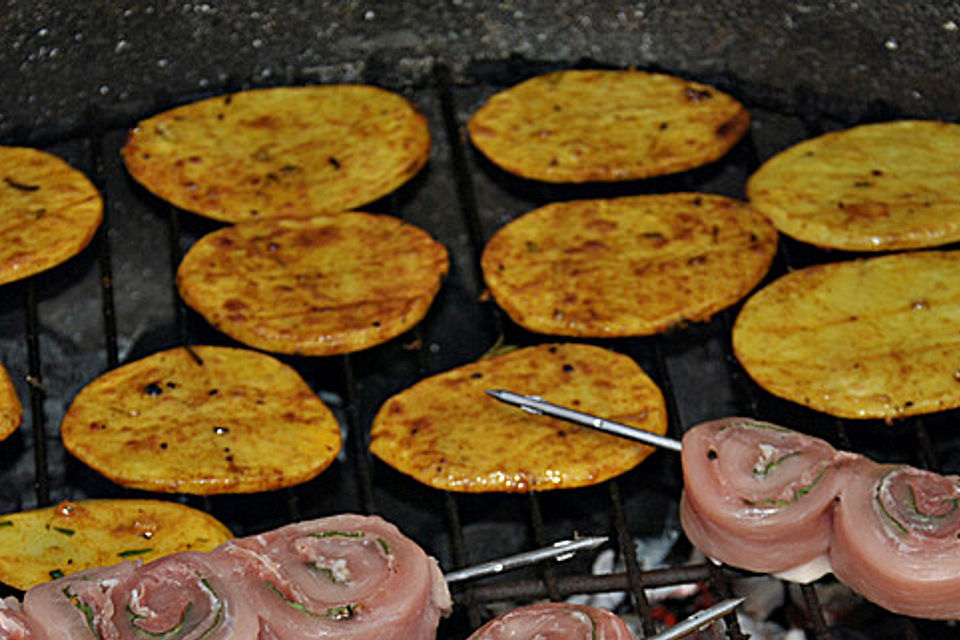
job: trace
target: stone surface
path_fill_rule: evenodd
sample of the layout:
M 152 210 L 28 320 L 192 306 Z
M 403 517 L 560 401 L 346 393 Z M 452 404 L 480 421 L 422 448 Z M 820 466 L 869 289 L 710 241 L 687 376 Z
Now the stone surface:
M 218 1 L 89 2 L 6 0 L 0 19 L 0 72 L 5 80 L 0 100 L 0 139 L 28 139 L 44 128 L 59 130 L 80 124 L 93 107 L 109 114 L 147 110 L 158 94 L 180 96 L 250 85 L 364 80 L 373 68 L 390 70 L 400 82 L 416 79 L 437 60 L 448 64 L 456 80 L 467 82 L 489 62 L 517 58 L 549 64 L 592 63 L 663 70 L 703 80 L 721 75 L 726 81 L 792 96 L 799 94 L 870 109 L 873 104 L 907 115 L 956 117 L 960 80 L 960 3 L 867 2 L 763 2 L 678 0 L 674 2 L 589 2 L 580 0 L 501 2 L 466 0 L 401 2 L 337 1 L 274 3 L 258 0 Z

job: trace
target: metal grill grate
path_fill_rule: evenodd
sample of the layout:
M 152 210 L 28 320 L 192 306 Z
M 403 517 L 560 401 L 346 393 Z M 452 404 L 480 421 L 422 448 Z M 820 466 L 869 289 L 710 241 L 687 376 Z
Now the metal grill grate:
M 486 619 L 491 604 L 619 590 L 630 593 L 628 608 L 640 618 L 645 635 L 654 632 L 654 617 L 644 589 L 697 581 L 714 600 L 727 596 L 737 572 L 702 564 L 643 571 L 633 549 L 633 537 L 658 534 L 675 506 L 682 482 L 677 458 L 659 452 L 635 470 L 600 487 L 527 495 L 456 495 L 434 491 L 396 473 L 369 457 L 366 438 L 374 413 L 388 397 L 427 376 L 478 358 L 500 337 L 512 344 L 534 344 L 545 339 L 519 329 L 490 302 L 484 302 L 479 256 L 487 238 L 507 220 L 553 200 L 687 190 L 741 197 L 744 181 L 766 156 L 793 142 L 830 129 L 900 115 L 880 105 L 859 113 L 819 95 L 780 95 L 727 78 L 697 78 L 740 97 L 753 114 L 752 132 L 728 157 L 708 167 L 679 175 L 625 184 L 565 186 L 528 183 L 498 171 L 469 146 L 462 133 L 462 122 L 489 94 L 551 67 L 514 61 L 476 64 L 465 78 L 454 80 L 442 63 L 421 78 L 398 81 L 391 70 L 371 70 L 367 81 L 402 93 L 419 105 L 431 123 L 435 151 L 427 168 L 399 192 L 365 209 L 394 214 L 429 231 L 451 250 L 452 271 L 427 319 L 410 334 L 365 352 L 329 358 L 286 358 L 331 405 L 345 427 L 346 445 L 342 459 L 313 482 L 274 494 L 245 496 L 171 497 L 213 513 L 241 536 L 294 520 L 346 511 L 378 513 L 397 524 L 450 568 L 545 544 L 574 533 L 610 533 L 626 564 L 622 574 L 590 576 L 588 557 L 567 564 L 530 569 L 455 591 L 460 608 L 440 629 L 440 638 L 463 639 Z M 206 95 L 247 88 L 243 83 L 227 83 L 214 93 L 173 98 L 161 93 L 148 111 L 106 114 L 90 111 L 83 129 L 24 134 L 3 143 L 35 146 L 57 153 L 88 174 L 106 197 L 105 221 L 90 249 L 63 266 L 0 290 L 0 357 L 15 378 L 22 398 L 29 398 L 24 428 L 0 447 L 0 513 L 83 497 L 133 497 L 140 494 L 111 484 L 68 456 L 60 444 L 56 426 L 77 390 L 107 368 L 180 344 L 232 344 L 179 301 L 172 279 L 181 256 L 196 239 L 220 225 L 161 203 L 126 177 L 118 155 L 128 128 L 142 117 Z M 672 436 L 700 420 L 735 414 L 753 415 L 798 428 L 882 460 L 902 460 L 932 469 L 960 470 L 960 442 L 949 428 L 957 412 L 908 421 L 890 428 L 836 420 L 783 402 L 758 389 L 740 368 L 727 343 L 735 308 L 707 322 L 657 337 L 599 342 L 635 358 L 666 392 Z M 875 611 L 861 637 L 947 637 L 948 625 L 906 620 Z M 822 252 L 784 238 L 771 278 L 797 266 L 850 257 L 840 252 Z M 802 587 L 801 624 L 813 638 L 849 637 L 831 630 L 815 587 Z M 747 638 L 732 617 L 725 632 L 730 640 Z

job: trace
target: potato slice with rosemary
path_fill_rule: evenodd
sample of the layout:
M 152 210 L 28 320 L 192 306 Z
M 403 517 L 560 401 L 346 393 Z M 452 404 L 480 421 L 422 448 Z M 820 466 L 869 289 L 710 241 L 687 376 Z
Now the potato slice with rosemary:
M 0 363 L 0 440 L 3 440 L 13 433 L 21 424 L 23 416 L 22 406 L 14 386 L 5 368 Z
M 368 85 L 322 85 L 257 89 L 211 98 L 180 106 L 140 122 L 130 133 L 122 152 L 129 174 L 155 195 L 183 209 L 226 222 L 281 217 L 301 217 L 347 210 L 379 199 L 409 180 L 428 160 L 431 143 L 426 120 L 403 96 Z
M 109 371 L 83 388 L 71 404 L 60 427 L 64 446 L 76 457 L 106 477 L 123 486 L 153 491 L 197 494 L 248 493 L 288 487 L 312 479 L 329 466 L 339 453 L 342 440 L 337 419 L 294 369 L 265 354 L 249 350 L 208 346 L 169 349 Z
M 725 154 L 747 132 L 750 117 L 741 103 L 715 88 L 667 75 L 629 70 L 568 70 L 537 76 L 493 96 L 468 120 L 468 130 L 473 144 L 500 168 L 523 177 L 555 183 L 632 180 L 682 171 L 712 162 Z
M 845 418 L 882 418 L 888 420 L 960 407 L 960 278 L 960 251 L 930 251 L 895 254 L 867 259 L 819 265 L 790 272 L 757 292 L 744 305 L 732 329 L 735 354 L 751 377 L 773 394 L 826 413 Z
M 370 450 L 385 463 L 431 487 L 458 492 L 523 492 L 578 487 L 596 484 L 632 469 L 654 451 L 652 447 L 545 416 L 535 416 L 503 404 L 486 394 L 484 389 L 502 389 L 541 396 L 548 401 L 598 415 L 659 435 L 666 431 L 666 412 L 661 390 L 630 357 L 600 347 L 578 344 L 545 344 L 487 357 L 478 361 L 426 379 L 389 399 L 377 413 L 372 428 Z
M 99 192 L 86 176 L 56 156 L 30 148 L 18 147 L 0 147 L 0 285 L 27 277 L 59 265 L 80 252 L 89 244 L 102 220 L 103 202 Z
M 770 222 L 743 202 L 722 196 L 693 193 L 676 193 L 553 203 L 527 213 L 504 226 L 489 241 L 482 255 L 483 276 L 493 297 L 515 322 L 530 330 L 553 335 L 601 337 L 651 335 L 691 322 L 702 321 L 744 297 L 766 275 L 777 248 L 777 234 Z
M 114 565 L 125 559 L 147 562 L 172 553 L 183 551 L 209 551 L 232 537 L 230 530 L 209 514 L 178 503 L 155 500 L 131 499 L 92 499 L 63 502 L 55 506 L 9 514 L 0 515 L 0 582 L 24 591 L 49 580 L 88 569 Z
M 187 252 L 177 271 L 177 286 L 184 301 L 218 329 L 249 346 L 279 353 L 321 356 L 357 351 L 388 341 L 414 326 L 427 312 L 449 267 L 447 250 L 424 231 L 393 216 L 354 212 L 347 215 L 334 214 L 306 219 L 267 220 L 235 224 L 204 236 Z
M 797 144 L 770 158 L 749 178 L 746 190 L 750 202 L 770 219 L 779 230 L 795 239 L 822 247 L 856 251 L 887 251 L 937 246 L 960 240 L 960 173 L 955 169 L 960 161 L 960 124 L 936 121 L 907 120 L 865 125 L 829 133 Z

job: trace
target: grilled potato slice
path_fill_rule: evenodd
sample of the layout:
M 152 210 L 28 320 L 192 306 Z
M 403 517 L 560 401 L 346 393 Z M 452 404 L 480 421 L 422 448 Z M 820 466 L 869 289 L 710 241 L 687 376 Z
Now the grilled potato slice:
M 427 162 L 431 141 L 425 118 L 404 97 L 375 87 L 358 84 L 258 89 L 211 98 L 163 112 L 139 123 L 131 132 L 121 154 L 131 175 L 152 193 L 188 211 L 227 222 L 278 217 L 302 217 L 347 210 L 373 201 L 404 184 Z
M 4 440 L 10 435 L 20 426 L 23 416 L 22 406 L 14 386 L 5 368 L 0 363 L 0 441 Z
M 493 162 L 507 171 L 523 177 L 555 183 L 630 180 L 678 172 L 712 162 L 725 154 L 748 130 L 749 114 L 738 101 L 714 88 L 667 75 L 634 71 L 568 70 L 531 78 L 490 98 L 467 122 L 472 143 Z
M 222 229 L 203 237 L 189 250 L 178 269 L 177 284 L 184 301 L 204 316 L 213 326 L 247 345 L 274 352 L 308 355 L 330 355 L 360 350 L 387 341 L 415 325 L 425 315 L 450 265 L 446 249 L 423 231 L 394 217 L 355 212 L 350 214 L 243 223 Z
M 577 344 L 546 344 L 497 355 L 430 377 L 389 399 L 377 413 L 372 428 L 370 450 L 385 463 L 431 487 L 458 492 L 523 492 L 578 487 L 598 483 L 634 468 L 653 451 L 651 447 L 545 416 L 535 416 L 505 405 L 485 394 L 485 389 L 504 389 L 540 396 L 549 401 L 606 417 L 660 435 L 666 431 L 666 413 L 661 390 L 630 357 L 599 347 Z
M 603 337 L 648 335 L 688 322 L 704 320 L 746 295 L 767 273 L 777 246 L 777 232 L 763 217 L 743 202 L 720 196 L 690 193 L 669 194 L 553 203 L 526 214 L 506 225 L 491 238 L 482 255 L 482 267 L 487 286 L 498 304 L 520 325 L 532 331 L 555 335 Z
M 749 178 L 746 190 L 750 202 L 770 219 L 779 230 L 795 239 L 822 247 L 859 251 L 886 251 L 936 246 L 960 240 L 960 174 L 955 169 L 960 161 L 960 124 L 913 120 L 864 125 L 806 140 L 770 158 Z
M 119 485 L 143 490 L 197 494 L 244 493 L 271 490 L 306 482 L 328 467 L 339 453 L 341 441 L 339 425 L 332 413 L 292 368 L 265 354 L 249 350 L 207 346 L 166 350 L 109 371 L 82 389 L 70 406 L 60 427 L 64 445 L 74 456 Z
M 56 156 L 30 148 L 18 147 L 0 147 L 0 285 L 27 277 L 59 265 L 80 252 L 89 244 L 102 220 L 103 202 L 99 192 L 86 176 Z
M 162 556 L 181 551 L 208 551 L 232 537 L 228 528 L 207 513 L 177 503 L 155 500 L 92 499 L 63 502 L 55 506 L 9 514 L 0 515 L 0 581 L 17 589 L 25 590 L 54 578 L 92 568 L 111 566 L 125 559 L 148 562 Z
M 894 418 L 960 407 L 960 343 L 957 338 L 960 314 L 957 302 L 960 297 L 960 252 L 931 251 L 899 254 L 823 265 L 792 271 L 759 291 L 745 303 L 733 327 L 733 350 L 750 376 L 771 393 L 829 414 L 846 418 Z

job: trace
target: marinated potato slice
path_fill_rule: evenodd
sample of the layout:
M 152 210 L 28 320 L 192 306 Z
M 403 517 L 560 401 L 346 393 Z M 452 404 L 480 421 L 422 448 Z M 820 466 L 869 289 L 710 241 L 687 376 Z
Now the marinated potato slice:
M 520 325 L 532 331 L 555 335 L 601 337 L 651 335 L 687 322 L 702 321 L 744 297 L 767 273 L 777 246 L 777 232 L 763 217 L 743 202 L 720 196 L 691 193 L 668 194 L 553 203 L 523 215 L 502 228 L 490 239 L 481 259 L 486 284 L 498 304 Z
M 748 130 L 749 114 L 738 101 L 714 88 L 667 75 L 634 71 L 568 70 L 531 78 L 490 98 L 468 121 L 469 136 L 476 147 L 498 166 L 519 176 L 549 182 L 572 182 L 632 180 L 682 171 L 712 162 L 725 154 Z
M 300 217 L 344 211 L 373 201 L 404 184 L 427 162 L 431 141 L 425 118 L 404 97 L 375 87 L 356 84 L 257 89 L 211 98 L 172 109 L 143 121 L 130 133 L 122 154 L 130 174 L 153 194 L 184 209 L 211 218 L 229 222 L 276 217 Z
M 0 147 L 0 285 L 27 277 L 59 265 L 80 252 L 89 244 L 102 220 L 103 202 L 99 192 L 86 176 L 56 156 L 30 148 L 18 147 Z
M 936 246 L 960 240 L 960 174 L 955 169 L 960 161 L 960 124 L 934 121 L 896 121 L 860 126 L 804 141 L 774 156 L 762 165 L 748 181 L 747 194 L 751 203 L 769 218 L 779 230 L 795 239 L 823 247 L 857 251 L 885 251 Z
M 22 406 L 14 386 L 5 368 L 0 363 L 0 441 L 4 440 L 10 435 L 20 426 L 23 416 Z
M 189 250 L 178 269 L 177 282 L 182 298 L 218 329 L 249 346 L 275 352 L 306 355 L 330 355 L 360 350 L 386 341 L 411 328 L 424 317 L 450 266 L 446 249 L 425 232 L 394 217 L 356 212 L 352 214 L 242 223 L 206 235 Z
M 63 502 L 55 506 L 9 514 L 0 515 L 0 581 L 22 591 L 55 578 L 89 569 L 114 565 L 125 559 L 147 562 L 172 553 L 183 551 L 208 551 L 232 537 L 231 532 L 217 520 L 204 512 L 177 503 L 154 500 L 123 500 L 94 499 Z
M 899 254 L 823 265 L 792 271 L 759 291 L 746 302 L 733 327 L 733 345 L 736 355 L 753 380 L 776 395 L 838 417 L 888 419 L 960 407 L 960 278 L 960 252 L 931 251 Z
M 270 490 L 295 485 L 314 478 L 332 463 L 341 448 L 340 430 L 335 417 L 295 370 L 271 357 L 255 351 L 207 346 L 166 350 L 105 373 L 81 390 L 73 401 L 60 427 L 65 448 L 86 464 L 122 486 L 153 491 L 198 494 L 245 493 Z
M 651 453 L 654 448 L 545 416 L 535 416 L 503 404 L 487 395 L 484 389 L 502 389 L 541 396 L 548 401 L 598 415 L 660 435 L 666 431 L 666 414 L 661 390 L 630 357 L 603 348 L 577 344 L 551 344 L 520 349 L 481 360 L 426 379 L 389 399 L 376 415 L 371 432 L 371 451 L 387 464 L 431 487 L 458 492 L 527 492 L 593 485 L 632 469 Z

